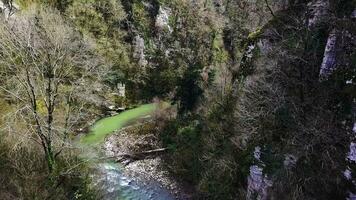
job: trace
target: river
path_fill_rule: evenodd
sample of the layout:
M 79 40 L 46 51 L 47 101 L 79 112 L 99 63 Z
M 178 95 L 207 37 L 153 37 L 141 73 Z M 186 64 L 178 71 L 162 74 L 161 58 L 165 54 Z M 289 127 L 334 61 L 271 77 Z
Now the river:
M 81 148 L 85 149 L 82 154 L 82 158 L 90 161 L 93 166 L 93 172 L 91 176 L 93 180 L 93 186 L 101 191 L 100 199 L 109 200 L 172 200 L 176 198 L 172 195 L 170 191 L 161 186 L 159 183 L 154 180 L 143 180 L 142 177 L 129 177 L 124 174 L 123 166 L 111 160 L 97 161 L 106 154 L 102 150 L 101 146 L 107 136 L 122 128 L 134 124 L 142 118 L 146 117 L 154 113 L 158 106 L 158 104 L 146 104 L 136 108 L 126 111 L 114 116 L 105 118 L 98 121 L 92 126 L 89 134 L 81 138 L 80 143 Z

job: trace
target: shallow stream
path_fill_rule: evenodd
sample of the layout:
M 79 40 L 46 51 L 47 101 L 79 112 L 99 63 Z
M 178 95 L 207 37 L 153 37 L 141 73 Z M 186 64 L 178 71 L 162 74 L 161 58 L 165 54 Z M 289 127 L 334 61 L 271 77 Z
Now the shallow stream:
M 104 154 L 100 147 L 107 136 L 122 128 L 133 124 L 141 119 L 146 117 L 154 113 L 158 106 L 157 104 L 146 104 L 139 107 L 126 111 L 114 116 L 102 119 L 95 123 L 91 129 L 89 134 L 80 139 L 80 145 L 84 150 L 82 157 L 85 159 L 93 160 L 93 165 L 94 167 L 92 176 L 94 186 L 102 192 L 101 199 L 106 200 L 171 200 L 175 199 L 171 192 L 163 187 L 157 182 L 153 180 L 142 180 L 142 177 L 127 177 L 123 172 L 121 165 L 109 160 L 102 161 L 98 162 L 99 158 Z

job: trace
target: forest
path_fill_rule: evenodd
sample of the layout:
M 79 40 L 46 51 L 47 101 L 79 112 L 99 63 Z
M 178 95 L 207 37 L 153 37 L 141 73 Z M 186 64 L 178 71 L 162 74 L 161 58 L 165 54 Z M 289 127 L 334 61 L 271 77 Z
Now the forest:
M 0 200 L 243 200 L 356 200 L 356 0 L 0 0 Z

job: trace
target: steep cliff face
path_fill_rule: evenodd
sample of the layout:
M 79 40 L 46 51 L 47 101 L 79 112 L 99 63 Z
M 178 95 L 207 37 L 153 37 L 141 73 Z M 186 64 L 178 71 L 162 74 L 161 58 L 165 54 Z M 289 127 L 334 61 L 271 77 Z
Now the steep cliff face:
M 143 38 L 138 35 L 136 36 L 135 37 L 133 43 L 134 44 L 133 57 L 135 59 L 136 59 L 139 65 L 139 66 L 144 67 L 147 65 L 147 61 L 145 57 L 145 51 L 144 53 L 145 47 L 145 42 Z
M 126 84 L 127 101 L 137 102 L 150 101 L 156 96 L 177 105 L 178 117 L 167 120 L 160 137 L 163 146 L 169 147 L 170 151 L 164 160 L 173 174 L 188 182 L 195 188 L 197 198 L 206 199 L 355 199 L 356 90 L 356 21 L 355 0 L 243 0 L 239 1 L 223 0 L 123 0 L 119 1 L 105 0 L 74 0 L 72 5 L 64 11 L 84 36 L 93 39 L 99 53 L 113 64 L 113 72 L 104 80 L 115 85 L 122 82 Z M 98 87 L 99 92 L 109 91 L 108 87 Z M 5 4 L 2 9 L 9 10 Z
M 329 0 L 312 0 L 314 1 L 310 1 L 307 5 L 307 19 L 308 28 L 312 30 L 312 29 L 316 29 L 322 26 L 327 26 L 328 23 L 331 18 L 331 11 L 330 4 Z
M 135 1 L 121 0 L 127 16 L 120 28 L 125 29 L 125 41 L 130 48 L 130 67 L 124 70 L 128 92 L 133 101 L 146 101 L 159 97 L 176 103 L 179 111 L 178 117 L 168 122 L 161 135 L 162 145 L 173 148 L 165 160 L 173 174 L 189 182 L 196 190 L 197 199 L 308 199 L 352 199 L 355 193 L 355 93 L 355 48 L 355 6 L 352 1 L 320 0 L 239 1 L 217 0 L 205 1 L 155 0 Z
M 355 163 L 353 159 L 355 150 L 355 137 L 353 131 L 355 117 L 354 108 L 356 94 L 354 81 L 356 73 L 355 50 L 355 34 L 353 17 L 346 12 L 341 19 L 335 14 L 338 7 L 328 1 L 313 1 L 305 5 L 300 5 L 298 13 L 289 13 L 288 19 L 276 16 L 262 31 L 261 35 L 249 45 L 257 44 L 259 51 L 251 56 L 251 48 L 247 48 L 245 55 L 250 61 L 241 66 L 250 69 L 245 82 L 245 88 L 251 91 L 258 89 L 248 87 L 255 84 L 264 77 L 265 85 L 272 84 L 274 89 L 280 96 L 275 98 L 280 100 L 274 111 L 263 117 L 278 119 L 268 126 L 262 125 L 260 130 L 250 136 L 250 142 L 254 141 L 268 148 L 260 150 L 265 152 L 269 148 L 273 149 L 271 156 L 274 157 L 274 170 L 266 172 L 275 182 L 269 192 L 269 196 L 276 199 L 289 198 L 287 190 L 292 191 L 299 187 L 296 199 L 307 199 L 311 198 L 320 199 L 354 199 L 354 186 Z M 337 177 L 324 182 L 322 174 Z M 302 184 L 292 181 L 298 179 L 310 179 Z M 291 20 L 307 21 L 307 25 L 295 23 Z M 286 173 L 289 174 L 282 179 L 278 173 Z M 285 168 L 277 167 L 282 161 Z M 346 180 L 342 173 L 346 164 L 347 169 L 344 173 Z M 315 187 L 323 181 L 323 187 Z M 273 102 L 264 102 L 273 107 Z M 290 32 L 289 28 L 295 29 L 295 33 Z M 295 6 L 289 8 L 293 10 L 298 10 Z M 250 189 L 251 182 L 249 177 L 248 185 Z M 251 177 L 255 176 L 253 172 L 249 172 Z M 347 155 L 346 162 L 342 155 Z M 288 179 L 289 184 L 282 184 Z M 255 191 L 262 200 L 261 194 Z M 282 160 L 283 154 L 288 155 Z M 265 123 L 263 119 L 260 123 Z M 267 169 L 269 164 L 265 164 Z M 351 140 L 351 144 L 347 142 Z
M 330 78 L 332 82 L 341 81 L 342 88 L 346 93 L 349 103 L 348 101 L 349 106 L 345 108 L 348 115 L 345 116 L 342 122 L 344 126 L 344 132 L 350 142 L 346 156 L 346 168 L 343 174 L 346 181 L 349 185 L 349 190 L 346 191 L 347 199 L 353 199 L 356 197 L 354 188 L 356 187 L 355 176 L 355 163 L 356 165 L 355 156 L 356 149 L 355 140 L 356 126 L 355 122 L 356 112 L 355 108 L 356 98 L 356 93 L 354 80 L 356 76 L 355 47 L 356 49 L 356 33 L 354 28 L 355 24 L 354 10 L 350 15 L 350 12 L 345 12 L 343 20 L 334 16 L 333 20 L 336 25 L 329 27 L 333 29 L 329 34 L 320 70 L 319 78 L 323 82 L 327 81 Z
M 261 13 L 264 18 L 247 25 L 240 19 L 249 19 L 252 15 L 243 17 L 231 12 L 231 9 L 250 8 L 248 3 L 239 5 L 223 4 L 229 24 L 224 31 L 224 40 L 225 48 L 229 53 L 228 67 L 218 67 L 217 85 L 213 85 L 205 91 L 197 116 L 191 116 L 187 119 L 195 123 L 182 122 L 178 133 L 175 137 L 180 138 L 184 135 L 188 135 L 200 143 L 192 147 L 179 143 L 176 155 L 187 155 L 190 149 L 195 149 L 195 153 L 190 157 L 190 163 L 184 158 L 174 157 L 176 166 L 180 170 L 188 169 L 194 171 L 197 189 L 205 199 L 340 199 L 353 198 L 355 191 L 353 183 L 355 166 L 353 162 L 355 137 L 353 131 L 355 116 L 353 109 L 356 95 L 354 79 L 356 70 L 355 49 L 355 24 L 352 6 L 349 1 L 345 2 L 314 0 L 316 1 L 282 1 L 263 5 Z M 227 68 L 230 75 L 221 78 Z M 258 9 L 258 3 L 251 7 Z
M 339 33 L 334 29 L 329 35 L 326 46 L 324 54 L 319 76 L 322 79 L 326 79 L 332 74 L 335 69 L 336 65 L 336 61 L 337 47 L 338 41 L 337 41 Z

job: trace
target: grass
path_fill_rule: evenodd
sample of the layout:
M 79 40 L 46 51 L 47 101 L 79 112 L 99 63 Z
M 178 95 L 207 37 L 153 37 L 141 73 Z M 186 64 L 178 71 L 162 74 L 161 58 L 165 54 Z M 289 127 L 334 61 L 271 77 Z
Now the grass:
M 153 103 L 152 104 L 148 104 L 142 105 L 138 107 L 124 112 L 115 116 L 102 119 L 95 123 L 95 125 L 91 128 L 90 133 L 86 136 L 82 138 L 82 143 L 89 144 L 97 144 L 103 142 L 106 136 L 113 133 L 114 131 L 124 127 L 125 126 L 138 119 L 146 116 L 151 114 L 155 111 L 158 106 L 157 104 Z

